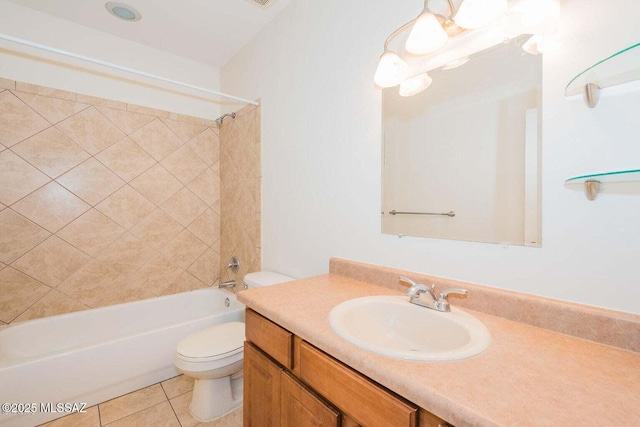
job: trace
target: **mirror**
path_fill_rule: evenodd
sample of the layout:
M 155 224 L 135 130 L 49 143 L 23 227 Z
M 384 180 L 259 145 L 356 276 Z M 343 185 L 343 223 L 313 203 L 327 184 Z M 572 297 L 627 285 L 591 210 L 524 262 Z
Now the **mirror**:
M 525 53 L 521 46 L 531 36 L 525 35 L 476 53 L 462 66 L 430 72 L 433 82 L 425 91 L 411 97 L 400 97 L 397 88 L 384 89 L 382 98 L 383 120 L 383 185 L 382 232 L 390 234 L 532 246 L 541 246 L 540 172 L 542 69 L 542 56 Z

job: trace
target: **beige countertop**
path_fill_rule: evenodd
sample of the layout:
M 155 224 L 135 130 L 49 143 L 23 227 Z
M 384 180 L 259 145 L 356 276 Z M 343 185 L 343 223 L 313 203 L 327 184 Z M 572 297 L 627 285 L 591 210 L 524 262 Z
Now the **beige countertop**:
M 333 333 L 327 319 L 331 308 L 346 300 L 371 295 L 401 295 L 398 291 L 376 286 L 338 275 L 325 275 L 282 284 L 238 292 L 238 299 L 251 308 L 358 371 L 416 404 L 457 426 L 640 426 L 640 354 L 465 309 L 484 323 L 491 333 L 492 342 L 489 348 L 478 356 L 465 360 L 449 362 L 416 362 L 390 358 L 360 349 Z

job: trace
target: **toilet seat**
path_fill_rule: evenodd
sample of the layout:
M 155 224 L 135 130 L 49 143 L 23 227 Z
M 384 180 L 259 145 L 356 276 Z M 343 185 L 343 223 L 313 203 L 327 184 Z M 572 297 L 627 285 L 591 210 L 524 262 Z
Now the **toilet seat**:
M 209 362 L 231 357 L 243 353 L 243 348 L 245 337 L 245 324 L 241 322 L 228 322 L 211 327 L 197 332 L 186 337 L 179 342 L 177 346 L 176 357 L 184 361 L 194 363 L 202 363 Z

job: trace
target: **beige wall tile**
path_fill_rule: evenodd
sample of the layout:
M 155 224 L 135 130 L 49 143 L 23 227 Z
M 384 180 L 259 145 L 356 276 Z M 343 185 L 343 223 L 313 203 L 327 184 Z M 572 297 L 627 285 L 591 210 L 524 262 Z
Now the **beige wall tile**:
M 16 96 L 24 102 L 53 125 L 89 107 L 89 105 L 80 103 L 73 101 L 38 95 L 33 94 L 16 92 Z
M 207 245 L 200 240 L 192 233 L 187 230 L 183 230 L 180 234 L 162 249 L 161 252 L 174 262 L 184 269 L 188 268 L 192 264 L 207 250 Z
M 92 260 L 79 270 L 59 285 L 56 289 L 61 292 L 86 305 L 93 308 L 99 306 L 100 302 L 105 294 L 112 288 L 120 276 L 119 272 L 114 270 L 111 266 L 96 260 Z
M 176 237 L 179 233 L 183 231 L 183 227 L 169 215 L 160 209 L 157 209 L 143 220 L 131 230 L 133 234 L 142 239 L 149 245 L 155 248 L 162 248 Z
M 155 119 L 144 127 L 129 135 L 135 141 L 156 160 L 159 161 L 172 153 L 182 145 L 180 139 L 163 124 L 161 120 Z
M 0 271 L 0 320 L 4 322 L 9 323 L 25 311 L 33 304 L 48 293 L 51 289 L 47 286 L 37 281 L 10 267 L 8 267 Z
M 193 378 L 185 375 L 180 375 L 160 383 L 165 393 L 169 399 L 171 399 L 180 395 L 184 394 L 193 390 L 194 380 Z
M 126 110 L 127 106 L 126 103 L 121 102 L 117 101 L 100 98 L 95 97 L 81 94 L 77 94 L 77 101 L 95 106 L 105 107 L 113 109 Z
M 155 206 L 139 193 L 130 186 L 126 185 L 96 206 L 98 210 L 123 227 L 129 229 L 133 227 L 154 211 Z
M 210 128 L 207 129 L 191 140 L 190 139 L 189 144 L 192 148 L 208 166 L 212 166 L 215 162 L 219 160 L 220 142 L 218 135 Z
M 51 287 L 55 287 L 68 277 L 87 263 L 92 258 L 55 236 L 51 237 L 14 262 L 12 266 L 17 269 Z
M 261 266 L 260 217 L 261 202 L 260 189 L 261 182 L 260 145 L 260 108 L 249 107 L 237 113 L 236 119 L 225 124 L 220 130 L 220 175 L 223 181 L 220 191 L 220 202 L 212 205 L 212 211 L 221 211 L 221 231 L 220 244 L 221 264 L 226 263 L 233 254 L 241 259 L 241 270 L 235 275 L 226 271 L 222 274 L 228 276 L 225 280 L 234 278 L 240 282 L 247 272 L 259 270 Z
M 53 179 L 88 159 L 91 156 L 77 144 L 68 138 L 55 127 L 51 127 L 43 131 L 12 147 L 12 151 L 14 152 L 46 174 Z
M 211 209 L 207 209 L 204 213 L 197 218 L 188 228 L 188 230 L 195 234 L 197 237 L 209 246 L 213 245 L 220 237 L 220 216 Z
M 146 245 L 144 241 L 129 233 L 125 233 L 99 255 L 96 260 L 106 265 L 111 269 L 122 274 L 132 273 L 146 263 L 155 253 L 150 247 Z
M 122 139 L 125 135 L 94 107 L 90 107 L 75 115 L 57 124 L 56 127 L 91 154 L 94 155 Z
M 143 127 L 155 119 L 155 116 L 153 116 L 115 109 L 105 108 L 99 108 L 99 111 L 104 115 L 121 130 L 128 135 Z
M 55 290 L 51 290 L 49 293 L 30 307 L 18 317 L 14 321 L 23 321 L 63 314 L 89 309 L 89 307 Z
M 183 142 L 188 142 L 199 134 L 206 129 L 204 126 L 197 124 L 166 119 L 161 119 L 164 124 Z
M 0 261 L 9 264 L 36 246 L 50 236 L 49 232 L 10 209 L 5 209 L 0 214 Z
M 22 92 L 45 96 L 48 97 L 72 101 L 76 101 L 77 97 L 75 93 L 57 89 L 45 87 L 33 84 L 22 82 L 16 82 L 16 90 Z
M 171 117 L 178 121 L 191 123 L 193 124 L 200 125 L 204 125 L 204 119 L 192 116 L 185 115 L 181 114 L 176 114 L 175 117 Z
M 16 81 L 15 83 L 15 81 L 2 78 L 0 78 L 0 88 L 5 89 L 11 90 L 15 90 Z
M 157 296 L 161 294 L 166 289 L 185 271 L 180 267 L 161 254 L 156 254 L 142 267 L 127 277 L 130 283 L 135 283 L 139 287 L 144 289 Z
M 131 275 L 122 275 L 101 292 L 99 296 L 95 299 L 94 307 L 102 307 L 112 305 L 125 303 L 154 297 L 156 296 L 152 291 L 141 286 L 137 283 L 132 282 L 130 279 Z
M 95 156 L 97 159 L 120 177 L 127 182 L 132 180 L 156 163 L 154 159 L 145 152 L 142 148 L 129 138 L 125 138 Z
M 207 169 L 207 165 L 202 161 L 188 145 L 184 145 L 160 162 L 172 175 L 180 180 L 183 184 L 187 184 L 194 178 Z
M 49 178 L 15 154 L 10 150 L 0 151 L 0 202 L 9 206 L 48 182 Z
M 208 168 L 188 184 L 187 187 L 206 204 L 210 206 L 220 198 L 220 177 L 218 172 L 217 175 L 213 168 Z
M 91 209 L 83 215 L 58 232 L 56 235 L 86 253 L 94 257 L 107 247 L 125 232 L 125 230 L 107 217 L 95 209 Z
M 13 209 L 37 224 L 49 231 L 55 233 L 88 210 L 90 206 L 55 182 L 51 182 L 13 205 Z
M 185 271 L 168 287 L 163 291 L 161 295 L 167 295 L 195 290 L 207 287 L 204 283 L 189 273 Z
M 15 267 L 56 288 L 30 307 L 21 307 L 16 314 L 22 320 L 204 287 L 216 281 L 220 263 L 215 259 L 220 249 L 220 163 L 213 160 L 219 156 L 219 138 L 216 131 L 205 128 L 205 120 L 42 87 L 0 80 L 0 128 L 0 272 L 14 271 L 37 284 L 35 280 L 6 265 L 15 261 Z M 46 230 L 18 213 L 14 209 L 56 233 L 54 237 Z M 51 127 L 42 116 L 57 124 Z M 234 138 L 240 139 L 242 132 L 234 132 Z M 191 266 L 192 275 L 184 271 Z M 6 303 L 12 305 L 13 294 Z
M 126 183 L 94 158 L 91 158 L 58 178 L 57 181 L 92 206 L 94 206 L 123 186 Z
M 175 219 L 182 225 L 186 227 L 205 211 L 208 207 L 187 188 L 183 188 L 161 205 L 161 208 Z
M 211 249 L 209 249 L 186 270 L 208 286 L 210 286 L 219 279 L 220 265 L 220 257 L 218 253 Z
M 159 206 L 167 200 L 182 188 L 182 184 L 159 164 L 157 164 L 135 179 L 129 184 L 149 200 Z
M 160 384 L 154 385 L 100 404 L 99 408 L 102 424 L 105 425 L 124 418 L 139 411 L 149 408 L 167 400 Z M 131 425 L 143 425 L 141 424 L 128 424 Z M 154 425 L 154 423 L 150 423 L 149 425 Z
M 128 104 L 127 107 L 127 111 L 154 116 L 159 118 L 163 118 L 170 119 L 170 113 L 166 111 L 136 105 Z
M 100 427 L 100 417 L 97 405 L 86 409 L 86 412 L 79 412 L 58 419 L 42 425 L 40 427 Z
M 50 126 L 48 122 L 15 96 L 11 91 L 5 91 L 0 94 L 0 144 L 10 147 L 23 140 L 41 131 Z

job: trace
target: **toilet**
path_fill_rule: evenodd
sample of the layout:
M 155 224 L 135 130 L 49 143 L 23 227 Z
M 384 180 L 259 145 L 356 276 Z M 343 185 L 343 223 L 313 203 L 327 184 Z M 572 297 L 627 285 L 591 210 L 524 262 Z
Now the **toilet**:
M 245 324 L 241 322 L 227 322 L 194 333 L 182 339 L 177 345 L 175 357 L 175 365 L 178 370 L 187 376 L 195 378 L 195 382 L 190 409 L 191 415 L 199 421 L 205 422 L 213 420 L 223 416 L 242 404 L 243 392 L 242 377 L 243 357 L 243 348 L 245 337 Z M 243 278 L 247 288 L 254 288 L 292 281 L 294 278 L 270 271 L 262 271 L 248 274 Z

